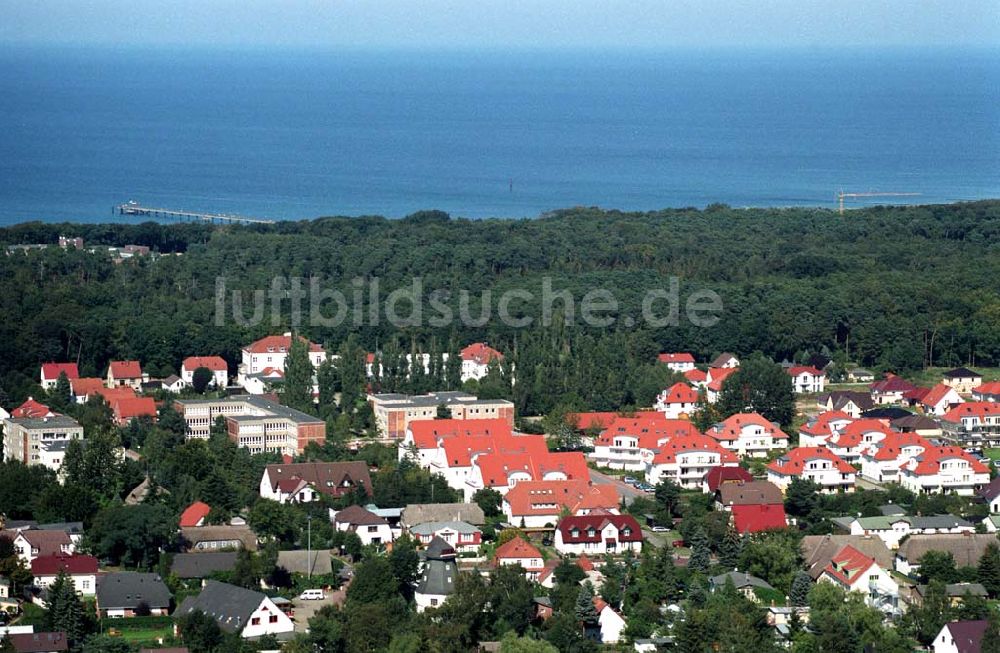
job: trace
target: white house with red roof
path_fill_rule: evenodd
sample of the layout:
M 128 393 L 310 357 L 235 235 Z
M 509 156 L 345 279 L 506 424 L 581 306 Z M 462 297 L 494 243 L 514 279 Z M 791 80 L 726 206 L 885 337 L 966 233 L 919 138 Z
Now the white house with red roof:
M 521 537 L 517 536 L 497 548 L 493 557 L 494 567 L 519 565 L 524 569 L 526 578 L 531 581 L 537 581 L 544 568 L 544 560 L 539 550 Z
M 899 472 L 901 486 L 917 494 L 946 493 L 952 492 L 962 496 L 971 496 L 990 482 L 989 469 L 986 465 L 959 447 L 952 446 L 929 447 L 901 465 Z
M 594 484 L 585 479 L 561 480 L 522 481 L 513 486 L 504 496 L 501 507 L 507 521 L 512 524 L 529 528 L 538 528 L 556 524 L 562 514 L 586 515 L 599 510 L 614 514 L 618 514 L 620 501 L 617 489 L 613 484 Z
M 254 374 L 247 374 L 239 377 L 238 382 L 249 395 L 263 395 L 273 392 L 276 386 L 280 385 L 284 380 L 284 373 L 283 369 L 271 367 L 266 367 L 260 373 Z
M 817 393 L 823 393 L 826 383 L 826 376 L 825 372 L 812 366 L 794 366 L 786 369 L 787 373 L 792 377 L 793 391 L 798 394 Z
M 723 352 L 714 359 L 710 364 L 710 368 L 738 368 L 740 365 L 740 361 L 736 355 L 728 352 Z
M 95 557 L 88 555 L 70 554 L 58 554 L 35 558 L 30 565 L 35 585 L 42 588 L 47 588 L 53 584 L 61 571 L 65 572 L 71 579 L 77 592 L 85 596 L 93 596 L 96 592 L 96 580 L 98 572 L 98 562 Z
M 818 577 L 817 582 L 830 582 L 849 592 L 861 592 L 866 594 L 865 603 L 886 612 L 895 611 L 898 605 L 898 586 L 892 578 L 889 571 L 879 566 L 875 560 L 852 546 L 847 545 L 837 552 Z
M 837 456 L 850 463 L 854 463 L 860 460 L 862 451 L 870 445 L 886 438 L 895 432 L 880 420 L 867 418 L 853 421 L 838 430 L 827 440 L 826 445 Z
M 952 437 L 958 437 L 965 441 L 980 442 L 988 446 L 995 446 L 1000 445 L 1000 403 L 983 401 L 974 401 L 960 404 L 952 408 L 939 418 L 942 426 Z
M 660 411 L 632 416 L 618 416 L 594 440 L 594 450 L 589 456 L 596 464 L 616 469 L 644 471 L 648 463 L 648 452 L 656 450 L 669 440 L 677 437 L 696 434 L 698 430 L 687 420 L 669 419 Z
M 930 442 L 923 437 L 915 433 L 898 433 L 894 432 L 883 439 L 863 447 L 860 459 L 861 465 L 861 472 L 863 476 L 876 482 L 899 482 L 899 470 L 903 463 L 918 455 L 931 446 Z
M 224 388 L 228 386 L 228 366 L 225 360 L 218 356 L 192 356 L 184 359 L 181 368 L 181 379 L 190 387 L 193 383 L 194 371 L 201 367 L 204 367 L 212 372 L 212 379 L 209 383 L 209 387 Z
M 855 419 L 843 411 L 836 410 L 832 411 L 826 411 L 810 418 L 799 430 L 799 446 L 811 447 L 826 446 L 829 439 L 837 432 L 841 431 Z
M 569 516 L 562 518 L 556 528 L 553 546 L 562 554 L 589 555 L 599 555 L 621 553 L 628 551 L 639 553 L 642 547 L 643 539 L 641 527 L 635 518 L 630 515 L 592 514 L 584 516 Z
M 157 414 L 157 407 L 153 398 L 149 397 L 123 397 L 115 399 L 112 403 L 112 410 L 115 423 L 121 426 L 126 425 L 134 419 L 142 417 L 147 417 L 155 421 Z
M 715 403 L 719 400 L 724 382 L 731 376 L 737 372 L 740 367 L 736 366 L 734 367 L 712 367 L 708 370 L 705 383 L 706 393 L 706 400 L 710 403 Z
M 593 596 L 593 602 L 598 615 L 598 622 L 600 629 L 600 633 L 601 643 L 607 645 L 614 645 L 619 643 L 622 639 L 622 635 L 627 625 L 626 620 L 616 611 L 600 596 Z
M 131 360 L 124 361 L 110 361 L 106 379 L 107 388 L 112 388 L 125 386 L 137 391 L 141 390 L 141 384 L 149 379 L 148 375 L 144 374 L 139 361 Z
M 579 452 L 560 452 L 558 453 L 488 453 L 477 456 L 471 473 L 463 488 L 465 501 L 470 501 L 475 492 L 483 488 L 491 488 L 504 495 L 518 482 L 532 480 L 589 480 L 590 474 L 584 455 Z
M 89 398 L 94 395 L 98 395 L 102 389 L 107 389 L 105 386 L 105 380 L 97 377 L 81 377 L 76 379 L 71 380 L 71 387 L 73 396 L 76 403 L 81 404 L 86 403 Z
M 661 392 L 658 396 L 654 408 L 663 413 L 669 419 L 676 419 L 689 416 L 697 410 L 698 398 L 698 392 L 686 383 L 678 382 Z
M 708 372 L 695 368 L 683 373 L 684 377 L 691 385 L 697 389 L 705 386 L 708 382 Z
M 788 436 L 776 425 L 757 413 L 737 413 L 714 425 L 706 431 L 706 435 L 714 439 L 723 447 L 742 457 L 766 457 L 773 451 L 788 448 Z
M 485 377 L 488 372 L 489 364 L 493 361 L 499 362 L 503 360 L 503 354 L 482 341 L 468 345 L 459 352 L 462 360 L 461 380 L 464 382 L 468 380 L 479 380 Z
M 267 336 L 248 345 L 241 350 L 242 357 L 239 372 L 242 386 L 242 376 L 259 374 L 268 368 L 284 370 L 286 359 L 291 347 L 292 339 L 291 331 L 280 335 Z M 314 368 L 322 364 L 326 357 L 326 353 L 321 345 L 308 341 L 303 336 L 296 336 L 307 343 L 309 359 Z
M 671 370 L 682 373 L 695 369 L 695 360 L 692 354 L 688 353 L 659 353 L 657 361 L 664 364 Z
M 407 426 L 404 436 L 398 448 L 398 459 L 409 458 L 426 470 L 436 463 L 440 467 L 445 467 L 443 444 L 446 440 L 463 437 L 468 438 L 490 436 L 501 439 L 508 439 L 513 435 L 511 426 L 506 419 L 435 419 L 411 421 Z
M 971 394 L 973 401 L 980 402 L 1000 402 L 1000 381 L 994 381 L 982 384 L 972 389 Z
M 886 373 L 884 378 L 869 385 L 872 400 L 876 405 L 897 404 L 902 402 L 905 394 L 916 389 L 916 387 L 904 379 L 892 373 Z
M 643 450 L 643 457 L 646 467 L 646 481 L 654 486 L 664 480 L 671 480 L 686 489 L 701 489 L 704 481 L 709 472 L 719 466 L 735 467 L 739 465 L 739 460 L 736 454 L 722 447 L 716 440 L 694 431 L 693 433 L 675 436 L 667 439 L 653 448 Z
M 54 389 L 60 375 L 64 373 L 69 381 L 79 378 L 79 373 L 77 363 L 62 363 L 50 362 L 42 364 L 40 371 L 40 384 L 43 389 L 48 390 Z
M 923 409 L 924 413 L 930 415 L 943 416 L 951 409 L 964 402 L 956 389 L 942 383 L 939 383 L 929 390 L 919 403 Z
M 855 490 L 856 472 L 852 466 L 825 447 L 798 447 L 787 452 L 767 465 L 767 480 L 778 486 L 784 493 L 794 478 L 799 478 L 817 483 L 823 493 L 850 492 Z

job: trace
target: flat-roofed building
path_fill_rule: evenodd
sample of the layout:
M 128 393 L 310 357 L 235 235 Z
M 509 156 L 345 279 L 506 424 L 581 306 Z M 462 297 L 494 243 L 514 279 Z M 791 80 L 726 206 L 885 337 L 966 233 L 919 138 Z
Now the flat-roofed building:
M 368 395 L 368 400 L 372 408 L 379 431 L 384 437 L 392 439 L 404 439 L 410 422 L 418 420 L 432 420 L 436 418 L 439 406 L 445 406 L 453 419 L 464 420 L 479 419 L 503 419 L 513 426 L 514 406 L 512 402 L 505 400 L 479 399 L 473 395 L 458 391 L 443 391 L 414 396 L 394 393 Z
M 61 466 L 69 442 L 73 440 L 84 440 L 83 427 L 75 420 L 65 415 L 53 414 L 49 416 L 38 417 L 8 418 L 4 420 L 4 460 L 16 460 L 26 465 L 42 465 L 57 472 Z
M 321 419 L 282 405 L 259 396 L 240 395 L 223 399 L 191 400 L 179 400 L 175 402 L 187 425 L 187 438 L 208 439 L 215 420 L 221 416 L 225 418 L 227 434 L 238 446 L 249 449 L 251 453 L 274 452 L 290 456 L 300 454 L 311 441 L 321 445 L 325 442 L 325 422 Z

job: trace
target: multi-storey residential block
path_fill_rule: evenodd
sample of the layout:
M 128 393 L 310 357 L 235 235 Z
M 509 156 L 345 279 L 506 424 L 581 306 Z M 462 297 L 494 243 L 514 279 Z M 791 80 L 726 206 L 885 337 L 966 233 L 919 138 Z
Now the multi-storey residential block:
M 446 391 L 413 396 L 393 393 L 368 395 L 368 400 L 372 408 L 379 431 L 384 437 L 392 439 L 404 439 L 409 423 L 419 420 L 432 420 L 436 418 L 439 406 L 445 406 L 452 419 L 503 419 L 513 426 L 514 414 L 514 405 L 511 401 L 479 399 L 473 395 L 458 391 Z
M 816 482 L 824 493 L 843 491 L 851 492 L 855 489 L 856 471 L 852 466 L 825 447 L 799 447 L 789 451 L 770 463 L 767 468 L 767 478 L 785 492 L 794 477 Z
M 4 460 L 16 460 L 26 465 L 42 465 L 57 472 L 61 466 L 70 441 L 84 439 L 83 428 L 76 420 L 63 415 L 51 414 L 51 416 L 35 417 L 12 417 L 4 420 Z
M 246 448 L 252 453 L 273 452 L 289 456 L 300 454 L 311 441 L 320 445 L 325 442 L 325 421 L 258 396 L 238 395 L 224 399 L 180 400 L 174 402 L 187 424 L 187 438 L 207 439 L 217 418 L 224 417 L 228 436 L 239 446 Z
M 899 472 L 901 485 L 917 494 L 942 493 L 952 492 L 964 496 L 970 496 L 990 482 L 989 468 L 984 464 L 960 448 L 953 446 L 927 447 L 920 453 L 901 465 Z

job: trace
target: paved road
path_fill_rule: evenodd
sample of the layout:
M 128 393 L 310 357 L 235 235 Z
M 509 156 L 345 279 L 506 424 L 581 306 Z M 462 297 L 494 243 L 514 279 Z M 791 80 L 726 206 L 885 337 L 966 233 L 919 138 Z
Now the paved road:
M 591 481 L 595 484 L 610 484 L 616 487 L 620 496 L 624 498 L 626 505 L 630 504 L 635 498 L 639 496 L 651 498 L 653 497 L 652 493 L 643 492 L 621 481 L 616 478 L 595 470 L 591 469 L 590 474 Z

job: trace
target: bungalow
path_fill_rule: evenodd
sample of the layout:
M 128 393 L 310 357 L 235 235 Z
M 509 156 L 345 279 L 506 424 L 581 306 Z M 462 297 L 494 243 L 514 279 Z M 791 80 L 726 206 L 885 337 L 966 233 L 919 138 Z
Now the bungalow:
M 891 576 L 888 570 L 879 566 L 875 559 L 849 545 L 840 550 L 823 570 L 818 578 L 818 582 L 830 582 L 849 592 L 863 592 L 866 596 L 865 603 L 884 612 L 898 612 L 898 586 Z
M 208 581 L 199 595 L 186 597 L 172 615 L 177 619 L 188 615 L 196 611 L 200 611 L 213 618 L 224 632 L 240 634 L 244 639 L 254 639 L 267 635 L 277 636 L 293 632 L 294 625 L 291 619 L 263 593 L 216 581 Z
M 494 567 L 517 565 L 524 569 L 526 578 L 531 581 L 537 581 L 544 567 L 544 560 L 539 550 L 521 537 L 515 537 L 497 548 L 493 557 Z
M 141 368 L 139 361 L 110 361 L 106 379 L 107 388 L 120 387 L 129 387 L 136 391 L 140 391 L 142 382 L 148 380 L 148 375 L 144 374 Z
M 103 573 L 97 580 L 96 599 L 96 609 L 99 618 L 123 618 L 147 615 L 152 616 L 165 616 L 169 614 L 171 595 L 169 590 L 158 574 L 134 572 Z
M 383 545 L 392 542 L 394 538 L 391 527 L 387 520 L 360 506 L 353 505 L 338 511 L 331 511 L 333 527 L 338 531 L 348 531 L 356 533 L 359 537 L 363 545 Z
M 180 528 L 180 534 L 183 542 L 185 551 L 195 553 L 246 549 L 254 552 L 258 546 L 258 542 L 256 534 L 246 526 L 219 525 L 217 526 L 203 526 L 191 528 Z
M 630 515 L 593 514 L 584 516 L 568 516 L 559 521 L 556 529 L 554 543 L 556 550 L 563 554 L 579 554 L 599 555 L 629 551 L 637 553 L 641 551 L 643 539 L 642 530 L 635 518 Z
M 977 567 L 987 547 L 997 543 L 997 535 L 990 533 L 983 534 L 975 533 L 964 533 L 955 535 L 927 535 L 915 534 L 902 541 L 895 553 L 895 569 L 900 573 L 913 576 L 919 570 L 920 562 L 928 551 L 937 551 L 951 554 L 955 561 L 956 567 Z
M 709 578 L 709 587 L 711 592 L 716 592 L 725 588 L 731 580 L 736 590 L 746 598 L 756 603 L 762 602 L 758 597 L 755 590 L 759 589 L 769 591 L 775 591 L 775 588 L 762 579 L 740 571 L 735 570 L 720 575 Z
M 817 482 L 822 493 L 851 492 L 855 490 L 856 472 L 852 466 L 828 449 L 820 447 L 799 447 L 789 451 L 767 465 L 767 478 L 785 492 L 794 477 Z
M 944 373 L 941 383 L 954 389 L 961 394 L 967 394 L 971 393 L 973 389 L 979 386 L 983 383 L 983 376 L 977 372 L 964 367 L 960 367 L 948 371 Z
M 994 381 L 981 384 L 972 390 L 972 397 L 973 401 L 984 402 L 1000 402 L 1000 381 Z
M 688 353 L 659 353 L 657 361 L 664 364 L 671 370 L 682 373 L 695 369 L 695 360 L 692 354 Z
M 228 386 L 228 364 L 224 359 L 218 356 L 193 356 L 184 359 L 181 368 L 181 378 L 186 385 L 192 386 L 194 373 L 199 368 L 205 368 L 212 372 L 212 376 L 209 382 L 209 387 L 224 388 Z
M 613 484 L 595 484 L 583 479 L 564 480 L 520 481 L 503 496 L 502 509 L 508 522 L 530 528 L 539 528 L 556 524 L 562 514 L 585 515 L 598 509 L 617 514 L 620 502 L 618 492 Z
M 55 388 L 61 374 L 65 374 L 68 380 L 72 383 L 73 380 L 79 378 L 79 373 L 77 363 L 59 363 L 51 362 L 42 364 L 40 371 L 40 384 L 43 389 L 49 391 Z
M 98 562 L 95 557 L 87 555 L 75 555 L 58 554 L 49 556 L 42 556 L 32 560 L 30 568 L 36 586 L 43 588 L 48 588 L 54 583 L 60 572 L 64 572 L 72 581 L 77 592 L 85 596 L 94 596 L 96 589 L 96 582 L 98 571 Z
M 940 383 L 933 387 L 923 398 L 920 403 L 925 414 L 931 414 L 941 416 L 945 414 L 952 408 L 960 404 L 964 401 L 959 395 L 958 391 L 953 387 Z
M 767 457 L 771 451 L 788 448 L 788 436 L 776 425 L 757 413 L 737 413 L 707 429 L 705 435 L 715 439 L 720 445 L 742 457 Z
M 989 468 L 970 454 L 955 446 L 927 447 L 900 467 L 900 484 L 905 488 L 918 494 L 942 493 L 951 492 L 964 496 L 971 496 L 990 481 Z
M 318 500 L 322 494 L 332 498 L 338 498 L 352 491 L 359 491 L 371 497 L 372 487 L 368 465 L 363 461 L 348 461 L 344 462 L 322 462 L 275 464 L 266 466 L 259 485 L 259 493 L 261 497 L 283 503 L 291 502 L 306 503 Z
M 895 374 L 887 373 L 883 379 L 875 382 L 870 385 L 870 391 L 873 402 L 878 405 L 897 404 L 902 402 L 904 394 L 915 389 L 915 386 Z
M 852 534 L 878 537 L 891 549 L 897 549 L 902 539 L 915 534 L 927 535 L 973 533 L 975 529 L 974 525 L 961 518 L 951 515 L 907 516 L 896 516 L 850 517 L 833 519 L 834 523 L 846 529 Z
M 737 532 L 741 534 L 762 532 L 770 530 L 787 528 L 787 517 L 782 503 L 772 504 L 737 505 L 731 507 L 733 525 Z
M 477 527 L 462 521 L 439 521 L 421 523 L 409 529 L 410 534 L 420 543 L 429 544 L 435 537 L 439 537 L 458 552 L 477 552 L 482 542 L 482 532 Z
M 874 381 L 874 374 L 869 370 L 862 368 L 853 368 L 847 372 L 847 377 L 849 381 L 857 383 L 865 383 Z
M 826 384 L 826 375 L 823 371 L 811 366 L 792 366 L 785 371 L 792 377 L 793 391 L 798 394 L 817 393 L 823 392 Z
M 685 418 L 691 415 L 698 407 L 699 396 L 697 391 L 687 384 L 678 382 L 663 391 L 659 394 L 654 409 L 663 413 L 669 419 Z
M 710 364 L 710 368 L 715 368 L 719 369 L 724 368 L 738 368 L 740 364 L 739 360 L 734 354 L 727 352 L 723 352 L 714 359 Z
M 945 624 L 934 640 L 932 646 L 932 653 L 980 653 L 989 622 L 985 619 L 979 620 L 956 621 Z
M 643 450 L 642 454 L 646 469 L 646 481 L 654 486 L 664 480 L 668 479 L 687 489 L 700 489 L 709 471 L 720 466 L 738 466 L 739 462 L 736 454 L 724 448 L 715 439 L 696 433 L 670 438 L 652 450 Z
M 600 596 L 594 596 L 593 601 L 595 608 L 598 613 L 598 623 L 600 630 L 600 639 L 602 644 L 609 645 L 618 644 L 622 638 L 622 634 L 625 629 L 627 624 L 624 618 L 616 611 Z

